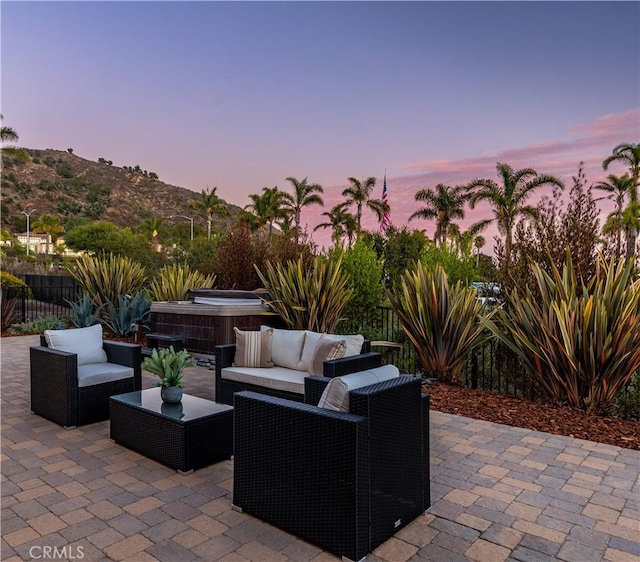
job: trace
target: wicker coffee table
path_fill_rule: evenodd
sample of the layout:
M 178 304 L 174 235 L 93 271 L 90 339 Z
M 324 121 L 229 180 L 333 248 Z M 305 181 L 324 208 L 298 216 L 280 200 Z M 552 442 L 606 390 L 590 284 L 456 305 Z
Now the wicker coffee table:
M 117 443 L 177 470 L 181 473 L 189 473 L 194 470 L 222 460 L 231 458 L 233 450 L 233 407 L 185 394 L 180 404 L 166 404 L 162 402 L 159 387 L 112 396 L 110 400 L 110 437 Z

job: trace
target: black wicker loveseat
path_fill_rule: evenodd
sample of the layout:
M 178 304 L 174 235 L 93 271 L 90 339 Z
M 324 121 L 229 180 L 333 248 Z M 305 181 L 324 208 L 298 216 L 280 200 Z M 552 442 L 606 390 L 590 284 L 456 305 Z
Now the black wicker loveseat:
M 315 406 L 252 392 L 241 392 L 235 395 L 234 414 L 234 476 L 233 503 L 236 509 L 247 512 L 347 559 L 360 560 L 394 534 L 430 507 L 429 436 L 429 399 L 421 390 L 421 382 L 410 375 L 400 377 L 350 391 L 350 413 L 337 412 Z M 329 378 L 310 377 L 305 380 L 307 402 L 316 402 Z
M 30 371 L 31 411 L 66 428 L 70 428 L 109 419 L 109 396 L 141 390 L 141 346 L 122 342 L 103 341 L 102 345 L 109 363 L 124 366 L 133 369 L 133 377 L 85 386 L 79 386 L 77 355 L 63 350 L 48 348 L 45 336 L 41 335 L 41 346 L 30 347 Z
M 215 402 L 233 405 L 233 397 L 236 392 L 247 390 L 302 402 L 305 395 L 236 381 L 223 378 L 222 369 L 233 365 L 236 349 L 236 344 L 216 345 L 215 352 Z M 364 340 L 360 354 L 344 358 L 325 361 L 323 365 L 323 377 L 331 378 L 380 366 L 382 359 L 381 354 L 377 352 L 371 352 L 370 341 Z

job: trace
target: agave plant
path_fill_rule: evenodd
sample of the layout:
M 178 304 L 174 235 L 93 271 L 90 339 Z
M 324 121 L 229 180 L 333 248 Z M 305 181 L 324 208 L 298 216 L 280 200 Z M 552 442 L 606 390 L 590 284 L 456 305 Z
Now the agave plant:
M 106 307 L 106 302 L 98 306 L 97 307 L 87 292 L 83 292 L 83 296 L 76 301 L 70 301 L 65 299 L 72 311 L 70 318 L 71 323 L 76 327 L 89 327 L 100 322 L 100 317 L 102 310 Z
M 101 258 L 86 256 L 77 261 L 75 269 L 68 268 L 69 275 L 86 291 L 97 306 L 108 302 L 116 303 L 121 295 L 131 295 L 140 291 L 147 277 L 144 267 L 127 256 L 117 256 L 111 254 Z
M 153 349 L 151 356 L 146 358 L 141 365 L 143 369 L 156 375 L 161 379 L 155 385 L 157 386 L 164 387 L 182 386 L 184 368 L 196 365 L 187 350 L 182 350 L 176 353 L 172 345 L 168 348 L 159 349 Z
M 270 297 L 268 304 L 278 313 L 289 328 L 310 330 L 321 332 L 333 333 L 345 307 L 353 296 L 353 291 L 349 286 L 349 277 L 341 269 L 342 258 L 330 261 L 318 255 L 314 260 L 311 268 L 305 267 L 301 258 L 296 261 L 290 261 L 285 264 L 267 261 L 265 274 L 256 266 L 256 270 Z
M 514 291 L 509 296 L 509 305 L 506 310 L 500 312 L 496 323 L 488 319 L 483 323 L 519 357 L 528 370 L 533 373 L 549 398 L 558 404 L 567 403 L 572 407 L 590 412 L 607 407 L 640 366 L 640 280 L 633 280 L 633 260 L 608 263 L 600 256 L 596 274 L 587 284 L 579 283 L 569 254 L 561 273 L 554 266 L 551 276 L 534 263 L 531 267 L 541 296 L 534 298 L 529 290 L 524 298 Z
M 115 335 L 126 337 L 133 335 L 136 323 L 148 324 L 150 320 L 150 305 L 146 292 L 140 291 L 130 297 L 126 295 L 119 295 L 117 301 L 117 305 L 110 301 L 106 301 L 106 314 L 103 322 Z
M 172 264 L 166 267 L 150 284 L 148 290 L 149 295 L 152 301 L 177 301 L 186 300 L 188 295 L 189 290 L 196 288 L 206 288 L 213 287 L 216 277 L 215 275 L 205 275 L 196 270 L 191 270 L 189 265 Z
M 403 330 L 416 348 L 423 373 L 427 376 L 446 382 L 459 383 L 461 370 L 470 351 L 475 347 L 482 344 L 489 336 L 479 321 L 481 317 L 489 317 L 494 313 L 481 304 L 474 289 L 466 286 L 459 282 L 450 286 L 444 269 L 439 265 L 432 271 L 423 264 L 415 263 L 412 268 L 406 270 L 400 277 L 400 287 L 395 292 L 386 291 L 393 309 L 400 319 Z

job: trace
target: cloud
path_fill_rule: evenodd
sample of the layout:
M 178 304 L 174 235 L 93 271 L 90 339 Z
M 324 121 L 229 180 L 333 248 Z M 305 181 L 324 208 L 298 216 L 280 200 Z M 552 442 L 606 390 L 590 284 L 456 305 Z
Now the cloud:
M 433 187 L 439 183 L 450 185 L 465 184 L 478 177 L 497 180 L 496 167 L 497 162 L 507 163 L 515 169 L 530 167 L 542 174 L 554 175 L 570 186 L 573 176 L 577 174 L 579 162 L 583 161 L 587 182 L 594 183 L 603 179 L 610 173 L 623 173 L 623 168 L 603 172 L 601 163 L 617 144 L 628 142 L 638 142 L 640 138 L 640 107 L 626 112 L 604 115 L 587 124 L 579 124 L 571 128 L 564 139 L 558 139 L 517 147 L 504 148 L 493 153 L 470 158 L 456 160 L 442 159 L 406 164 L 404 168 L 408 170 L 421 170 L 422 173 L 387 178 L 388 191 L 392 221 L 397 227 L 409 223 L 410 228 L 423 229 L 432 237 L 435 226 L 433 221 L 416 220 L 408 222 L 409 216 L 419 208 L 414 197 L 418 190 Z M 323 222 L 320 214 L 342 200 L 341 192 L 346 185 L 325 187 L 325 207 L 306 210 L 304 217 L 311 231 L 316 224 Z M 480 220 L 492 217 L 491 209 L 485 204 L 467 211 L 465 219 L 458 222 L 463 229 Z M 317 230 L 312 236 L 322 245 L 328 246 L 330 242 L 330 230 Z M 374 214 L 367 211 L 363 217 L 363 227 L 376 230 L 377 226 Z M 497 232 L 493 229 L 484 233 L 487 244 L 484 251 L 493 246 L 493 237 Z M 603 211 L 609 212 L 607 202 L 602 202 Z M 380 181 L 379 191 L 373 197 L 380 197 L 382 186 Z

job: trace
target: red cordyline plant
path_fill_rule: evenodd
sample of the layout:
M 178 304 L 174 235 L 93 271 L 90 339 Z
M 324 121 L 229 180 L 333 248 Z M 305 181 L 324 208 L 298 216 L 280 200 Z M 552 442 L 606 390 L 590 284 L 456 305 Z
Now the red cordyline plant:
M 387 292 L 392 308 L 400 319 L 403 330 L 416 349 L 424 375 L 446 382 L 460 383 L 461 372 L 470 351 L 488 338 L 488 334 L 478 320 L 482 317 L 491 317 L 492 313 L 478 300 L 476 291 L 459 282 L 451 285 L 442 266 L 437 265 L 433 271 L 423 264 L 417 263 L 401 275 L 400 290 Z
M 482 320 L 485 326 L 517 355 L 529 371 L 535 375 L 541 387 L 552 401 L 589 412 L 604 411 L 640 366 L 640 280 L 633 278 L 633 260 L 606 262 L 601 256 L 598 261 L 596 275 L 586 284 L 578 282 L 569 254 L 561 274 L 555 266 L 550 276 L 534 263 L 531 268 L 541 295 L 535 299 L 529 290 L 524 298 L 515 291 L 509 295 L 509 306 L 499 312 L 496 323 L 489 319 Z

